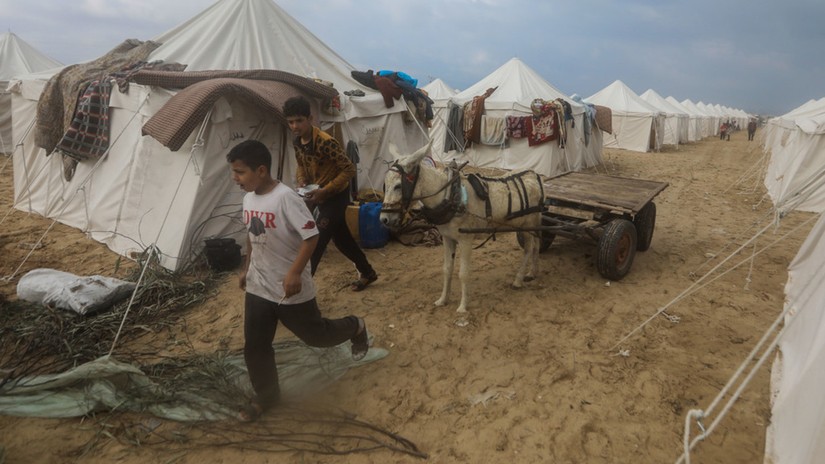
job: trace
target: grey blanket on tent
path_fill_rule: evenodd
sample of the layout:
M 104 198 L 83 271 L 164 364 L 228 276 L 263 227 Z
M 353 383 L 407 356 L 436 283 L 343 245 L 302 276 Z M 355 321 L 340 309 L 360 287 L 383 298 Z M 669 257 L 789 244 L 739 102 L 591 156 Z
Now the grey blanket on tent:
M 246 399 L 237 395 L 238 390 L 244 392 L 246 397 L 251 397 L 252 392 L 242 354 L 238 354 L 209 360 L 214 363 L 206 370 L 200 358 L 201 364 L 193 363 L 191 375 L 181 374 L 189 379 L 203 379 L 206 372 L 221 372 L 220 378 L 208 379 L 204 382 L 188 381 L 185 388 L 165 388 L 154 381 L 138 367 L 105 356 L 58 374 L 42 375 L 16 379 L 0 386 L 0 414 L 16 416 L 47 417 L 77 417 L 95 412 L 120 410 L 147 413 L 163 418 L 180 421 L 220 420 L 233 418 Z M 375 361 L 387 356 L 388 350 L 372 347 L 365 358 L 359 361 L 352 361 L 349 342 L 330 348 L 314 348 L 297 341 L 287 341 L 274 344 L 282 396 L 286 400 L 318 392 L 340 378 L 351 368 Z M 214 386 L 227 383 L 225 391 L 218 391 Z

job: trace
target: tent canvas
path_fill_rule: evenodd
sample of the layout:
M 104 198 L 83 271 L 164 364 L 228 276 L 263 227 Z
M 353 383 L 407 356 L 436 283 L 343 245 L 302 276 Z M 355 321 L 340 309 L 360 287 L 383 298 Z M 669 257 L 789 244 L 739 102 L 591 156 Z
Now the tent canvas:
M 181 269 L 201 250 L 204 238 L 220 236 L 243 239 L 243 225 L 238 221 L 242 192 L 231 182 L 224 156 L 233 145 L 251 137 L 263 141 L 282 162 L 273 160 L 273 173 L 282 172 L 282 180 L 290 186 L 294 181 L 295 163 L 289 131 L 257 107 L 237 98 L 221 98 L 177 153 L 150 137 L 141 135 L 141 127 L 178 91 L 133 83 L 125 94 L 113 88 L 110 104 L 111 148 L 99 164 L 81 161 L 71 182 L 63 178 L 60 156 L 46 156 L 30 135 L 15 158 L 15 204 L 18 209 L 34 212 L 83 230 L 94 239 L 127 256 L 153 243 L 161 253 L 161 264 L 170 269 Z M 156 38 L 163 43 L 148 58 L 182 62 L 190 66 L 186 71 L 210 68 L 229 70 L 252 69 L 276 69 L 335 83 L 339 92 L 363 87 L 348 75 L 353 68 L 270 0 L 221 0 L 188 21 Z M 427 138 L 421 127 L 405 117 L 409 111 L 404 101 L 396 101 L 392 108 L 386 108 L 379 93 L 365 88 L 365 97 L 341 97 L 341 111 L 337 114 L 314 113 L 322 128 L 338 123 L 345 142 L 351 140 L 359 146 L 358 185 L 380 189 L 389 156 L 388 145 L 391 141 L 403 149 L 417 149 Z M 26 76 L 14 85 L 15 138 L 33 123 L 38 100 L 48 76 Z M 220 54 L 202 45 L 217 37 L 234 37 Z M 272 45 L 268 54 L 253 53 L 260 44 Z
M 680 103 L 693 114 L 698 116 L 700 123 L 700 139 L 702 139 L 714 135 L 713 119 L 705 111 L 701 109 L 693 102 L 689 99 L 685 99 Z
M 429 97 L 435 102 L 444 102 L 459 92 L 447 84 L 438 77 L 428 84 L 422 87 L 422 90 L 426 91 Z
M 664 99 L 675 107 L 681 110 L 688 115 L 687 136 L 687 141 L 692 142 L 701 140 L 701 125 L 702 123 L 700 115 L 693 112 L 673 97 L 669 96 Z
M 688 128 L 689 118 L 687 113 L 673 105 L 652 89 L 648 89 L 639 96 L 665 114 L 663 144 L 679 146 L 679 143 L 684 143 L 688 141 Z
M 605 88 L 585 99 L 586 102 L 609 107 L 612 111 L 612 119 L 613 135 L 604 138 L 604 147 L 617 148 L 641 152 L 660 149 L 663 142 L 665 117 L 661 111 L 644 100 L 620 80 L 616 80 Z
M 578 170 L 601 163 L 601 132 L 591 124 L 592 130 L 586 141 L 583 130 L 584 106 L 576 102 L 556 88 L 518 58 L 512 58 L 490 74 L 451 98 L 452 103 L 461 106 L 491 88 L 497 88 L 485 101 L 485 115 L 494 118 L 504 118 L 508 116 L 525 116 L 533 114 L 529 105 L 535 99 L 553 100 L 560 97 L 570 103 L 575 123 L 572 127 L 568 121 L 567 145 L 563 148 L 554 140 L 530 148 L 525 138 L 511 139 L 503 146 L 494 146 L 474 144 L 463 152 L 452 150 L 445 152 L 443 141 L 449 134 L 442 135 L 437 131 L 433 131 L 433 139 L 443 143 L 433 145 L 433 156 L 442 161 L 456 160 L 460 162 L 467 161 L 473 166 L 517 170 L 530 169 L 547 176 Z
M 715 110 L 712 105 L 705 104 L 705 103 L 701 101 L 696 103 L 696 107 L 701 111 L 708 116 L 707 122 L 709 134 L 709 136 L 720 136 L 720 129 L 722 118 L 720 114 Z
M 0 33 L 0 154 L 11 154 L 14 146 L 12 139 L 12 117 L 11 94 L 7 89 L 11 80 L 16 77 L 59 67 L 61 63 L 50 58 L 11 32 Z
M 825 317 L 825 232 L 825 158 L 825 98 L 810 101 L 787 113 L 768 121 L 765 140 L 772 139 L 772 144 L 766 146 L 771 156 L 765 182 L 779 215 L 792 210 L 810 211 L 821 215 L 788 268 L 788 280 L 785 287 L 785 319 L 776 357 L 771 372 L 771 418 L 766 437 L 766 462 L 777 464 L 825 461 L 825 443 L 822 439 L 822 433 L 825 428 L 825 407 L 820 400 L 825 382 Z
M 825 211 L 825 188 L 821 187 L 825 173 L 825 106 L 825 98 L 813 103 L 809 103 L 786 114 L 769 120 L 765 130 L 765 148 L 771 153 L 765 180 L 765 184 L 769 194 L 779 210 L 796 210 L 816 212 Z
M 449 100 L 459 92 L 447 84 L 438 77 L 428 84 L 422 87 L 422 90 L 426 91 L 429 97 L 433 102 L 433 117 L 429 133 L 434 147 L 444 147 L 445 139 L 448 135 L 447 128 L 447 119 L 449 114 L 448 105 Z

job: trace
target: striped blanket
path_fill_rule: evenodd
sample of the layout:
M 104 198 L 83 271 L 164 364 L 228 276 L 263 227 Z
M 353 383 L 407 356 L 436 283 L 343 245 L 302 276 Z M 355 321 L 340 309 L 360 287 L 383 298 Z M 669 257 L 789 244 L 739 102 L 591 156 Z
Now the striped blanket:
M 179 150 L 193 130 L 198 126 L 218 99 L 222 97 L 234 97 L 258 107 L 271 114 L 275 121 L 286 124 L 282 111 L 283 103 L 289 98 L 299 95 L 304 95 L 311 98 L 331 99 L 338 94 L 337 90 L 313 80 L 282 71 L 266 70 L 254 70 L 250 71 L 215 71 L 168 73 L 153 71 L 140 71 L 134 77 L 134 82 L 144 84 L 184 88 L 165 103 L 143 126 L 142 134 L 151 136 L 173 151 Z

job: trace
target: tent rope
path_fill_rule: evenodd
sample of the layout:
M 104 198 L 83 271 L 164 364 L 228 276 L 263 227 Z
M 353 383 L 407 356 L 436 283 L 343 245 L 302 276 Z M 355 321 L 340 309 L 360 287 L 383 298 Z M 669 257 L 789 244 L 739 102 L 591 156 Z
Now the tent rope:
M 750 257 L 744 259 L 710 280 L 699 285 L 701 282 L 730 260 L 743 249 L 749 245 L 771 227 L 773 223 L 767 225 L 758 232 L 750 239 L 686 289 L 658 310 L 650 317 L 641 324 L 626 335 L 610 348 L 609 352 L 617 349 L 620 345 L 673 305 L 693 293 L 701 289 L 715 281 L 759 255 L 772 247 L 812 221 L 818 217 L 812 216 L 769 244 L 759 250 Z
M 791 305 L 787 305 L 783 311 L 779 314 L 732 376 L 720 391 L 706 410 L 691 409 L 686 416 L 684 437 L 683 444 L 684 448 L 683 453 L 677 460 L 677 464 L 684 462 L 690 464 L 690 451 L 701 441 L 708 437 L 731 410 L 733 405 L 741 396 L 744 390 L 750 383 L 755 375 L 774 351 L 783 337 L 787 332 L 787 327 L 799 318 L 793 316 L 787 323 L 784 328 L 780 330 L 769 345 L 762 351 L 763 346 L 771 334 L 775 332 L 786 316 L 790 313 Z M 745 377 L 720 411 L 708 427 L 704 427 L 700 420 L 711 415 L 716 408 L 754 359 L 758 360 L 750 369 Z M 690 442 L 690 423 L 692 419 L 696 419 L 698 427 L 703 431 Z M 761 350 L 762 354 L 756 359 L 756 355 Z
M 13 158 L 14 154 L 18 148 L 23 146 L 23 142 L 26 138 L 34 126 L 36 121 L 35 117 L 28 125 L 20 140 L 21 141 L 14 145 L 14 146 L 6 161 L 0 169 L 0 174 L 2 174 L 8 164 Z M 3 147 L 5 153 L 5 144 Z
M 211 115 L 211 109 L 205 117 L 195 140 L 190 150 L 189 160 L 183 170 L 174 193 L 168 205 L 167 210 L 156 235 L 155 239 L 148 248 L 149 252 L 146 258 L 138 280 L 133 291 L 129 302 L 126 308 L 118 330 L 114 337 L 112 345 L 107 356 L 111 356 L 118 342 L 127 318 L 141 285 L 145 273 L 153 257 L 162 254 L 157 247 L 157 243 L 164 228 L 181 187 L 181 185 L 190 165 L 194 162 L 195 155 L 196 151 L 205 145 L 203 138 L 206 124 L 209 120 Z
M 107 357 L 111 356 L 116 346 L 125 325 L 126 319 L 133 304 L 144 277 L 147 269 L 157 251 L 155 246 L 150 246 L 148 249 L 148 256 L 146 256 L 142 269 L 131 296 L 118 329 L 113 340 L 112 345 L 106 356 Z
M 98 159 L 77 188 L 68 200 L 64 201 L 55 217 L 61 216 L 80 190 L 84 188 L 87 183 L 91 180 L 94 173 L 108 155 L 111 149 L 120 139 L 125 130 L 139 113 L 141 108 L 148 100 L 149 92 L 146 97 L 124 128 L 113 141 L 102 155 Z M 12 274 L 4 277 L 1 280 L 9 283 L 19 272 L 34 252 L 39 247 L 46 236 L 53 228 L 58 221 L 54 218 L 51 223 L 39 238 L 26 255 Z M 44 166 L 48 164 L 44 162 Z
M 196 136 L 196 139 L 191 148 L 190 151 L 192 155 L 191 161 L 192 160 L 195 173 L 198 178 L 200 186 L 204 186 L 202 175 L 202 172 L 196 159 L 194 156 L 194 152 L 198 149 L 202 148 L 205 144 L 204 136 L 207 124 L 211 117 L 213 108 L 210 109 L 203 120 Z
M 29 211 L 31 211 L 31 192 L 30 187 L 31 183 L 31 179 L 29 175 L 25 156 L 22 156 L 21 161 L 22 159 L 23 170 L 26 181 L 23 188 L 28 193 L 29 205 Z M 0 222 L 0 226 L 7 219 L 18 203 L 13 201 L 9 209 Z M 23 137 L 18 145 L 22 147 L 23 145 L 23 141 L 28 135 L 30 131 L 34 126 L 36 120 L 32 120 Z M 48 164 L 49 163 L 44 163 L 39 172 L 37 173 L 36 177 L 39 176 Z

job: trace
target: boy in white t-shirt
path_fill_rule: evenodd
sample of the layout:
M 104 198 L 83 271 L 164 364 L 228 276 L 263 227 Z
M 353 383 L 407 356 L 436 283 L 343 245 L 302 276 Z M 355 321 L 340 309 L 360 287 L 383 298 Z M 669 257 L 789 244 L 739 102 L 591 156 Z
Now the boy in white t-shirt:
M 271 153 L 260 141 L 248 140 L 236 145 L 227 155 L 234 181 L 247 193 L 243 200 L 243 221 L 247 228 L 247 258 L 240 276 L 240 287 L 245 290 L 244 336 L 245 340 L 244 355 L 251 382 L 256 395 L 241 413 L 240 420 L 253 421 L 265 410 L 280 401 L 280 392 L 272 342 L 279 321 L 309 346 L 324 347 L 334 346 L 348 340 L 352 340 L 352 355 L 355 360 L 363 359 L 368 349 L 368 336 L 363 319 L 355 316 L 332 320 L 322 317 L 317 306 L 315 288 L 308 263 L 318 240 L 318 231 L 313 218 L 301 197 L 293 190 L 270 176 Z

